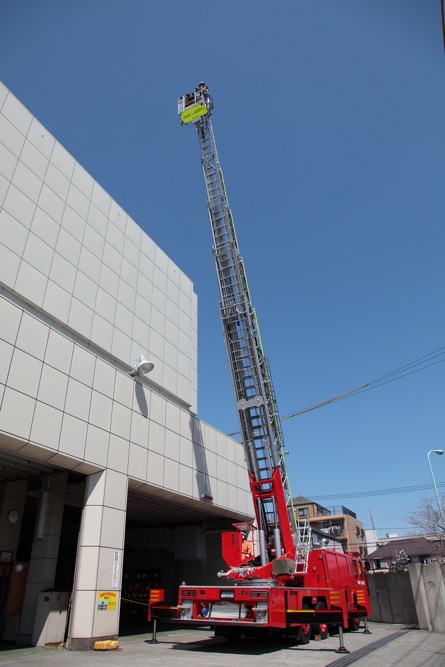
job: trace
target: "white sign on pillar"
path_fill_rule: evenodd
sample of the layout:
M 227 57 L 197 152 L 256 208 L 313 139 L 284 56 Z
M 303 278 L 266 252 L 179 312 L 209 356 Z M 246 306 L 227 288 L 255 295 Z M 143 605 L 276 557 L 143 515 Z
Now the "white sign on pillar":
M 118 589 L 119 587 L 119 569 L 120 557 L 120 553 L 117 549 L 114 552 L 113 564 L 112 579 L 112 589 Z

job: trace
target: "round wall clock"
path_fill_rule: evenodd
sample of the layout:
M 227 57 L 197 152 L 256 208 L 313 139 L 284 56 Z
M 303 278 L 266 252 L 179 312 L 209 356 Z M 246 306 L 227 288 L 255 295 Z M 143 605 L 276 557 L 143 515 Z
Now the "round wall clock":
M 17 511 L 15 510 L 11 510 L 8 515 L 8 520 L 11 524 L 15 524 L 18 520 L 19 519 L 19 515 Z

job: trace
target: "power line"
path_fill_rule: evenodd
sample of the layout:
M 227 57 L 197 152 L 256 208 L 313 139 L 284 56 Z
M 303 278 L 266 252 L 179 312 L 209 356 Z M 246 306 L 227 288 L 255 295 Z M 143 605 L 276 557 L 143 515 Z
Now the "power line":
M 333 398 L 327 400 L 323 402 L 295 413 L 287 415 L 281 418 L 280 421 L 283 421 L 305 413 L 311 411 L 347 397 L 354 393 L 359 392 L 363 390 L 369 386 L 368 383 L 357 388 Z
M 358 388 L 305 410 L 295 413 L 292 415 L 283 417 L 282 420 L 295 416 L 316 408 L 321 407 L 329 403 L 344 399 L 354 395 L 363 393 L 403 378 L 409 375 L 419 372 L 437 364 L 445 362 L 445 357 L 437 360 L 432 363 L 426 363 L 443 356 L 444 357 L 445 353 L 445 345 L 435 350 L 412 361 L 407 364 L 363 385 Z
M 416 492 L 433 489 L 433 484 L 428 484 L 414 485 L 401 487 L 397 487 L 386 489 L 382 489 L 366 491 L 361 491 L 337 494 L 313 495 L 309 494 L 310 500 L 336 500 L 380 496 L 412 492 Z M 438 482 L 437 487 L 445 487 L 445 482 Z
M 378 382 L 408 369 L 412 368 L 421 364 L 425 361 L 430 360 L 433 358 L 436 358 L 444 354 L 444 352 L 440 350 L 445 350 L 445 346 L 441 346 L 435 350 L 414 360 L 395 370 L 374 380 L 373 382 Z
M 327 400 L 306 408 L 279 418 L 281 422 L 295 417 L 344 399 L 372 390 L 410 375 L 421 371 L 443 362 L 445 362 L 445 346 L 441 346 L 435 350 L 404 365 L 390 372 L 356 388 Z M 226 434 L 230 437 L 240 434 L 240 430 Z M 434 358 L 439 360 L 430 363 Z
M 405 526 L 382 526 L 384 527 L 378 526 L 376 529 L 377 532 L 385 531 L 389 532 L 402 530 L 413 531 L 413 527 L 412 527 L 408 525 L 403 525 Z M 383 539 L 387 539 L 388 538 L 377 537 L 377 542 L 379 542 Z M 368 546 L 371 544 L 375 544 L 375 541 L 374 541 L 370 543 L 368 541 Z M 367 531 L 372 529 L 370 529 L 366 528 L 366 523 L 364 529 Z M 402 538 L 404 536 L 397 536 Z

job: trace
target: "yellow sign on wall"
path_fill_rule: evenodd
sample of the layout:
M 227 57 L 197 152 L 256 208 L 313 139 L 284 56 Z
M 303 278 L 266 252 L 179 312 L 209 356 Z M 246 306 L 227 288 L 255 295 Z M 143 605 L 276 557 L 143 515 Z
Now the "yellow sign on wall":
M 115 611 L 117 607 L 117 592 L 113 591 L 99 591 L 97 594 L 97 599 L 98 611 Z

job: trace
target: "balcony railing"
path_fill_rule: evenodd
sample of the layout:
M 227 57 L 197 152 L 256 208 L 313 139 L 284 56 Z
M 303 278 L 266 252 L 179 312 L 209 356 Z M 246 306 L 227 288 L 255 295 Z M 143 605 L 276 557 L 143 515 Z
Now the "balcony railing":
M 315 512 L 316 516 L 344 515 L 348 515 L 354 518 L 357 518 L 356 514 L 351 510 L 346 507 L 341 505 L 339 506 L 333 506 L 328 508 L 317 505 L 315 507 Z
M 332 524 L 332 522 L 321 521 L 323 522 L 317 523 L 317 527 L 324 532 L 332 537 L 342 537 L 344 534 L 344 526 L 341 524 Z

